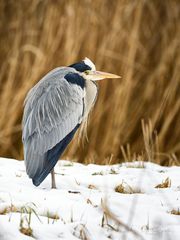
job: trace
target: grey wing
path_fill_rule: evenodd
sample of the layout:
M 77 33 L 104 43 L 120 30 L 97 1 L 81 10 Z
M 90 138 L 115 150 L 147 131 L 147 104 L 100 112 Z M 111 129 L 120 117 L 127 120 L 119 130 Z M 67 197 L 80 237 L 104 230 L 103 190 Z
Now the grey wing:
M 23 134 L 24 152 L 26 168 L 28 174 L 32 179 L 37 173 L 42 171 L 45 164 L 47 151 L 51 149 L 65 137 L 82 121 L 83 109 L 83 104 L 84 90 L 79 86 L 75 84 L 69 84 L 61 75 L 61 67 L 53 71 L 40 81 L 29 93 L 26 100 L 25 105 L 23 120 Z

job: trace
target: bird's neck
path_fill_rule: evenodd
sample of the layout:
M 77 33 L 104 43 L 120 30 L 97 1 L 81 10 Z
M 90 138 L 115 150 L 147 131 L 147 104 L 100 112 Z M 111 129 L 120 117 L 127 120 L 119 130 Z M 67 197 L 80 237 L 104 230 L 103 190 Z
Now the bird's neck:
M 86 80 L 85 83 L 85 88 L 84 105 L 84 118 L 88 118 L 87 117 L 90 111 L 94 105 L 97 97 L 98 89 L 97 85 L 92 81 L 90 80 Z

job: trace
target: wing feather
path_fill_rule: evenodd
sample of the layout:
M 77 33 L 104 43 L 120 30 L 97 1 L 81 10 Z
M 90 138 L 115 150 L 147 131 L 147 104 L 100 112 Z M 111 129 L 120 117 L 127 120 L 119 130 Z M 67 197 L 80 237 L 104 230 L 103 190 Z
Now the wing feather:
M 50 72 L 31 89 L 26 98 L 23 119 L 23 137 L 25 161 L 27 173 L 32 178 L 42 172 L 47 160 L 47 152 L 54 147 L 66 137 L 82 121 L 83 109 L 83 104 L 84 90 L 79 86 L 75 84 L 69 84 L 63 76 L 70 71 L 76 71 L 71 68 L 57 68 Z

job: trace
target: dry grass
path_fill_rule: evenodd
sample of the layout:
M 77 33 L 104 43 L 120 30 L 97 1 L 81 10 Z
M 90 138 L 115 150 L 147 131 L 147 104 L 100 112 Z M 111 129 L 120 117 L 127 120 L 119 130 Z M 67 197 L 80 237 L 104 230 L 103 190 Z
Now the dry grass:
M 29 236 L 31 236 L 33 239 L 33 231 L 31 227 L 32 217 L 32 215 L 35 215 L 40 222 L 42 222 L 41 221 L 37 212 L 36 211 L 36 205 L 33 203 L 29 203 L 24 205 L 20 207 L 20 206 L 18 207 L 14 205 L 11 202 L 11 205 L 3 208 L 0 212 L 0 215 L 5 215 L 11 213 L 20 213 L 19 231 L 23 234 Z M 47 213 L 48 222 L 50 217 L 51 218 L 54 220 L 58 220 L 60 218 L 56 215 L 52 215 L 54 214 L 48 215 Z M 9 221 L 10 222 L 11 220 L 11 216 L 10 214 Z
M 21 227 L 19 230 L 22 234 L 33 237 L 33 231 L 30 227 L 24 228 L 26 227 Z
M 48 224 L 51 218 L 52 219 L 56 221 L 60 219 L 59 215 L 56 213 L 50 213 L 48 210 L 47 215 L 44 216 L 47 216 L 48 220 Z
M 177 209 L 173 209 L 173 211 L 172 209 L 170 213 L 174 215 L 180 215 L 180 209 L 175 210 Z
M 11 205 L 7 207 L 1 208 L 0 213 L 0 215 L 5 215 L 11 212 L 17 212 L 20 210 L 12 204 Z
M 107 205 L 107 201 L 105 198 L 105 201 L 101 201 L 101 205 L 103 212 L 101 224 L 101 227 L 107 227 L 111 229 L 111 230 L 118 231 L 122 231 L 122 229 L 124 229 L 128 232 L 132 233 L 133 236 L 134 234 L 134 239 L 139 239 L 144 240 L 144 238 L 135 230 L 129 227 L 128 224 L 123 223 L 122 221 L 117 218 L 117 217 L 110 209 Z M 111 240 L 111 237 L 110 238 Z
M 100 94 L 89 124 L 88 133 L 89 142 L 83 147 L 74 140 L 66 153 L 71 158 L 76 158 L 81 162 L 87 162 L 106 163 L 106 159 L 113 154 L 113 163 L 121 160 L 123 155 L 121 146 L 125 147 L 129 145 L 130 152 L 128 156 L 132 161 L 133 156 L 144 155 L 146 160 L 151 160 L 163 164 L 178 164 L 178 158 L 180 154 L 180 122 L 180 82 L 179 77 L 180 57 L 178 53 L 180 36 L 179 23 L 179 1 L 147 1 L 89 0 L 67 0 L 48 1 L 32 0 L 10 1 L 2 0 L 0 4 L 0 31 L 1 35 L 0 42 L 0 137 L 0 155 L 18 158 L 23 158 L 21 139 L 21 122 L 24 98 L 27 92 L 43 75 L 56 66 L 68 65 L 87 56 L 95 62 L 98 69 L 115 73 L 122 76 L 122 80 L 103 81 L 100 85 Z M 141 133 L 141 123 L 143 132 Z
M 115 187 L 115 192 L 122 193 L 127 193 L 125 190 L 125 189 L 123 185 L 124 184 L 119 184 L 119 185 Z
M 134 189 L 128 184 L 124 182 L 122 182 L 122 183 L 116 186 L 114 190 L 115 190 L 115 192 L 126 194 L 137 194 L 144 193 L 139 189 Z
M 155 186 L 155 188 L 170 188 L 171 186 L 171 181 L 168 176 L 164 181 L 161 181 L 163 182 Z

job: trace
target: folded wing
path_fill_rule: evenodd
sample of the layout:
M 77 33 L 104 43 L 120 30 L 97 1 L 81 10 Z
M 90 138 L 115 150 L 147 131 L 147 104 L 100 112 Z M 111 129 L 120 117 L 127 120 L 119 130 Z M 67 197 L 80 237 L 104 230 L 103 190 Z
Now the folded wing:
M 26 99 L 23 120 L 23 137 L 25 161 L 27 174 L 32 178 L 35 185 L 39 185 L 49 173 L 55 165 L 65 148 L 71 140 L 74 134 L 78 128 L 82 120 L 83 114 L 83 105 L 84 91 L 82 87 L 76 84 L 71 84 L 63 77 L 72 69 L 64 68 L 57 68 L 49 73 L 39 82 L 32 89 L 28 94 Z

